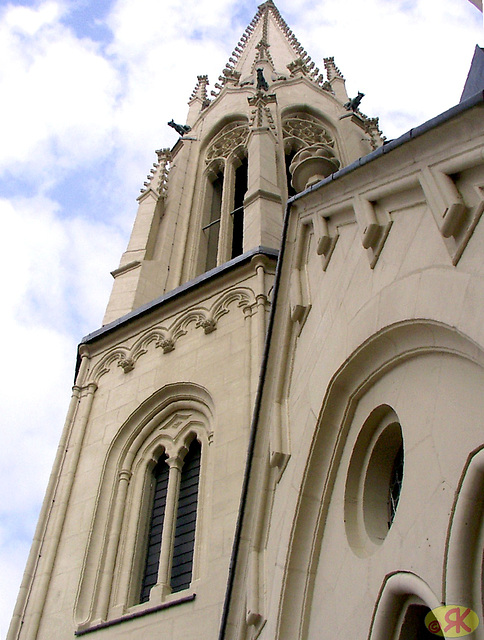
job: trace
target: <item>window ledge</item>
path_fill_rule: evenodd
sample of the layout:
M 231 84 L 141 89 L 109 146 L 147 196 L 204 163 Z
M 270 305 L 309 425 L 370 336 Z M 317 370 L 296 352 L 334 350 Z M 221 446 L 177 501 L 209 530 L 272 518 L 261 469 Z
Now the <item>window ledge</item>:
M 76 631 L 74 636 L 78 637 L 98 630 L 103 629 L 120 624 L 126 621 L 132 620 L 149 614 L 173 607 L 180 604 L 195 600 L 196 594 L 194 593 L 187 596 L 158 605 L 154 607 L 148 608 L 125 615 L 118 618 L 101 623 L 88 628 Z

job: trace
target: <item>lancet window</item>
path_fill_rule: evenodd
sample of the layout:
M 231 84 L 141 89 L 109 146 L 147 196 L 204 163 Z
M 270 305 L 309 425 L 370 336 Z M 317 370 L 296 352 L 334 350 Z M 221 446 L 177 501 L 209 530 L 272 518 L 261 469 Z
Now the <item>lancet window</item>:
M 207 168 L 205 175 L 206 184 L 202 215 L 202 233 L 199 266 L 199 271 L 207 271 L 243 253 L 244 199 L 247 190 L 248 170 L 246 143 L 249 130 L 247 124 L 242 122 L 234 122 L 225 126 L 209 146 L 206 156 Z
M 145 560 L 139 601 L 143 603 L 149 600 L 152 588 L 159 584 L 163 594 L 177 592 L 189 588 L 192 579 L 201 455 L 201 445 L 195 438 L 186 452 L 185 447 L 177 456 L 168 458 L 165 453 L 159 459 L 151 474 L 150 483 L 151 499 L 150 520 L 146 540 Z

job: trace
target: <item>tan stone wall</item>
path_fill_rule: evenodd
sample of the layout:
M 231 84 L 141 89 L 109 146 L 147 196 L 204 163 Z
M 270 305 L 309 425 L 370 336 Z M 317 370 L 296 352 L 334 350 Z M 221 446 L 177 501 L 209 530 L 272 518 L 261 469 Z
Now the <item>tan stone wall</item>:
M 237 597 L 233 599 L 228 637 L 235 638 L 248 621 L 262 638 L 396 638 L 407 605 L 413 601 L 432 608 L 441 602 L 463 604 L 482 614 L 480 579 L 474 576 L 474 562 L 480 563 L 481 497 L 470 508 L 467 491 L 479 495 L 480 450 L 484 444 L 482 385 L 484 378 L 484 338 L 481 319 L 484 313 L 483 246 L 484 176 L 482 106 L 478 106 L 295 202 L 290 213 L 287 242 L 258 431 L 254 473 L 249 494 L 245 536 L 261 527 L 260 544 L 252 551 L 242 542 Z M 364 484 L 374 471 L 369 462 L 379 437 L 377 420 L 358 456 L 364 423 L 376 408 L 386 405 L 396 414 L 401 427 L 405 456 L 403 485 L 395 518 L 389 531 L 376 525 L 381 513 L 368 496 L 387 503 L 388 485 Z M 239 605 L 243 592 L 253 607 L 249 618 Z M 274 468 L 267 467 L 267 455 L 272 457 Z M 473 514 L 466 534 L 465 518 Z M 461 484 L 471 487 L 462 493 Z
M 83 630 L 194 595 L 196 599 L 95 632 L 103 637 L 143 638 L 155 628 L 163 628 L 163 637 L 215 637 L 219 625 L 244 468 L 253 399 L 257 383 L 273 267 L 263 256 L 190 293 L 190 305 L 183 295 L 115 333 L 88 345 L 89 356 L 80 373 L 81 401 L 75 413 L 55 493 L 47 498 L 52 507 L 46 521 L 39 561 L 20 638 L 72 638 L 75 630 Z M 151 457 L 162 445 L 170 453 L 178 449 L 190 432 L 196 434 L 202 445 L 202 457 L 193 579 L 190 589 L 136 605 L 142 567 L 132 552 L 139 547 L 140 515 L 144 518 L 143 483 Z M 34 614 L 41 609 L 40 620 Z

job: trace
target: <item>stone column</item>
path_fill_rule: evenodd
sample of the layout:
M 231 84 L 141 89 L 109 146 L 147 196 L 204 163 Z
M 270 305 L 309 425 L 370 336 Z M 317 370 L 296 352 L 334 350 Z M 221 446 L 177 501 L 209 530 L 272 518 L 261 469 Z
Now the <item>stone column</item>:
M 244 233 L 243 248 L 244 252 L 259 246 L 279 249 L 282 229 L 283 211 L 281 192 L 278 182 L 276 151 L 277 140 L 273 130 L 272 118 L 267 104 L 275 101 L 275 96 L 260 95 L 260 91 L 254 98 L 249 99 L 249 103 L 254 106 L 252 125 L 247 144 L 248 148 L 248 188 L 244 203 Z

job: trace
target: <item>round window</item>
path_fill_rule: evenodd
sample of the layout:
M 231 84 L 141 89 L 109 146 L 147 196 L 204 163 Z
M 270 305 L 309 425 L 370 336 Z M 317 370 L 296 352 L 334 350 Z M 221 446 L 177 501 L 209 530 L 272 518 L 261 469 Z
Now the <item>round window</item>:
M 402 431 L 397 415 L 388 405 L 381 405 L 372 411 L 365 422 L 357 438 L 351 458 L 347 478 L 345 496 L 345 523 L 348 540 L 355 553 L 360 556 L 366 556 L 373 552 L 385 539 L 396 515 L 403 481 L 404 451 Z

